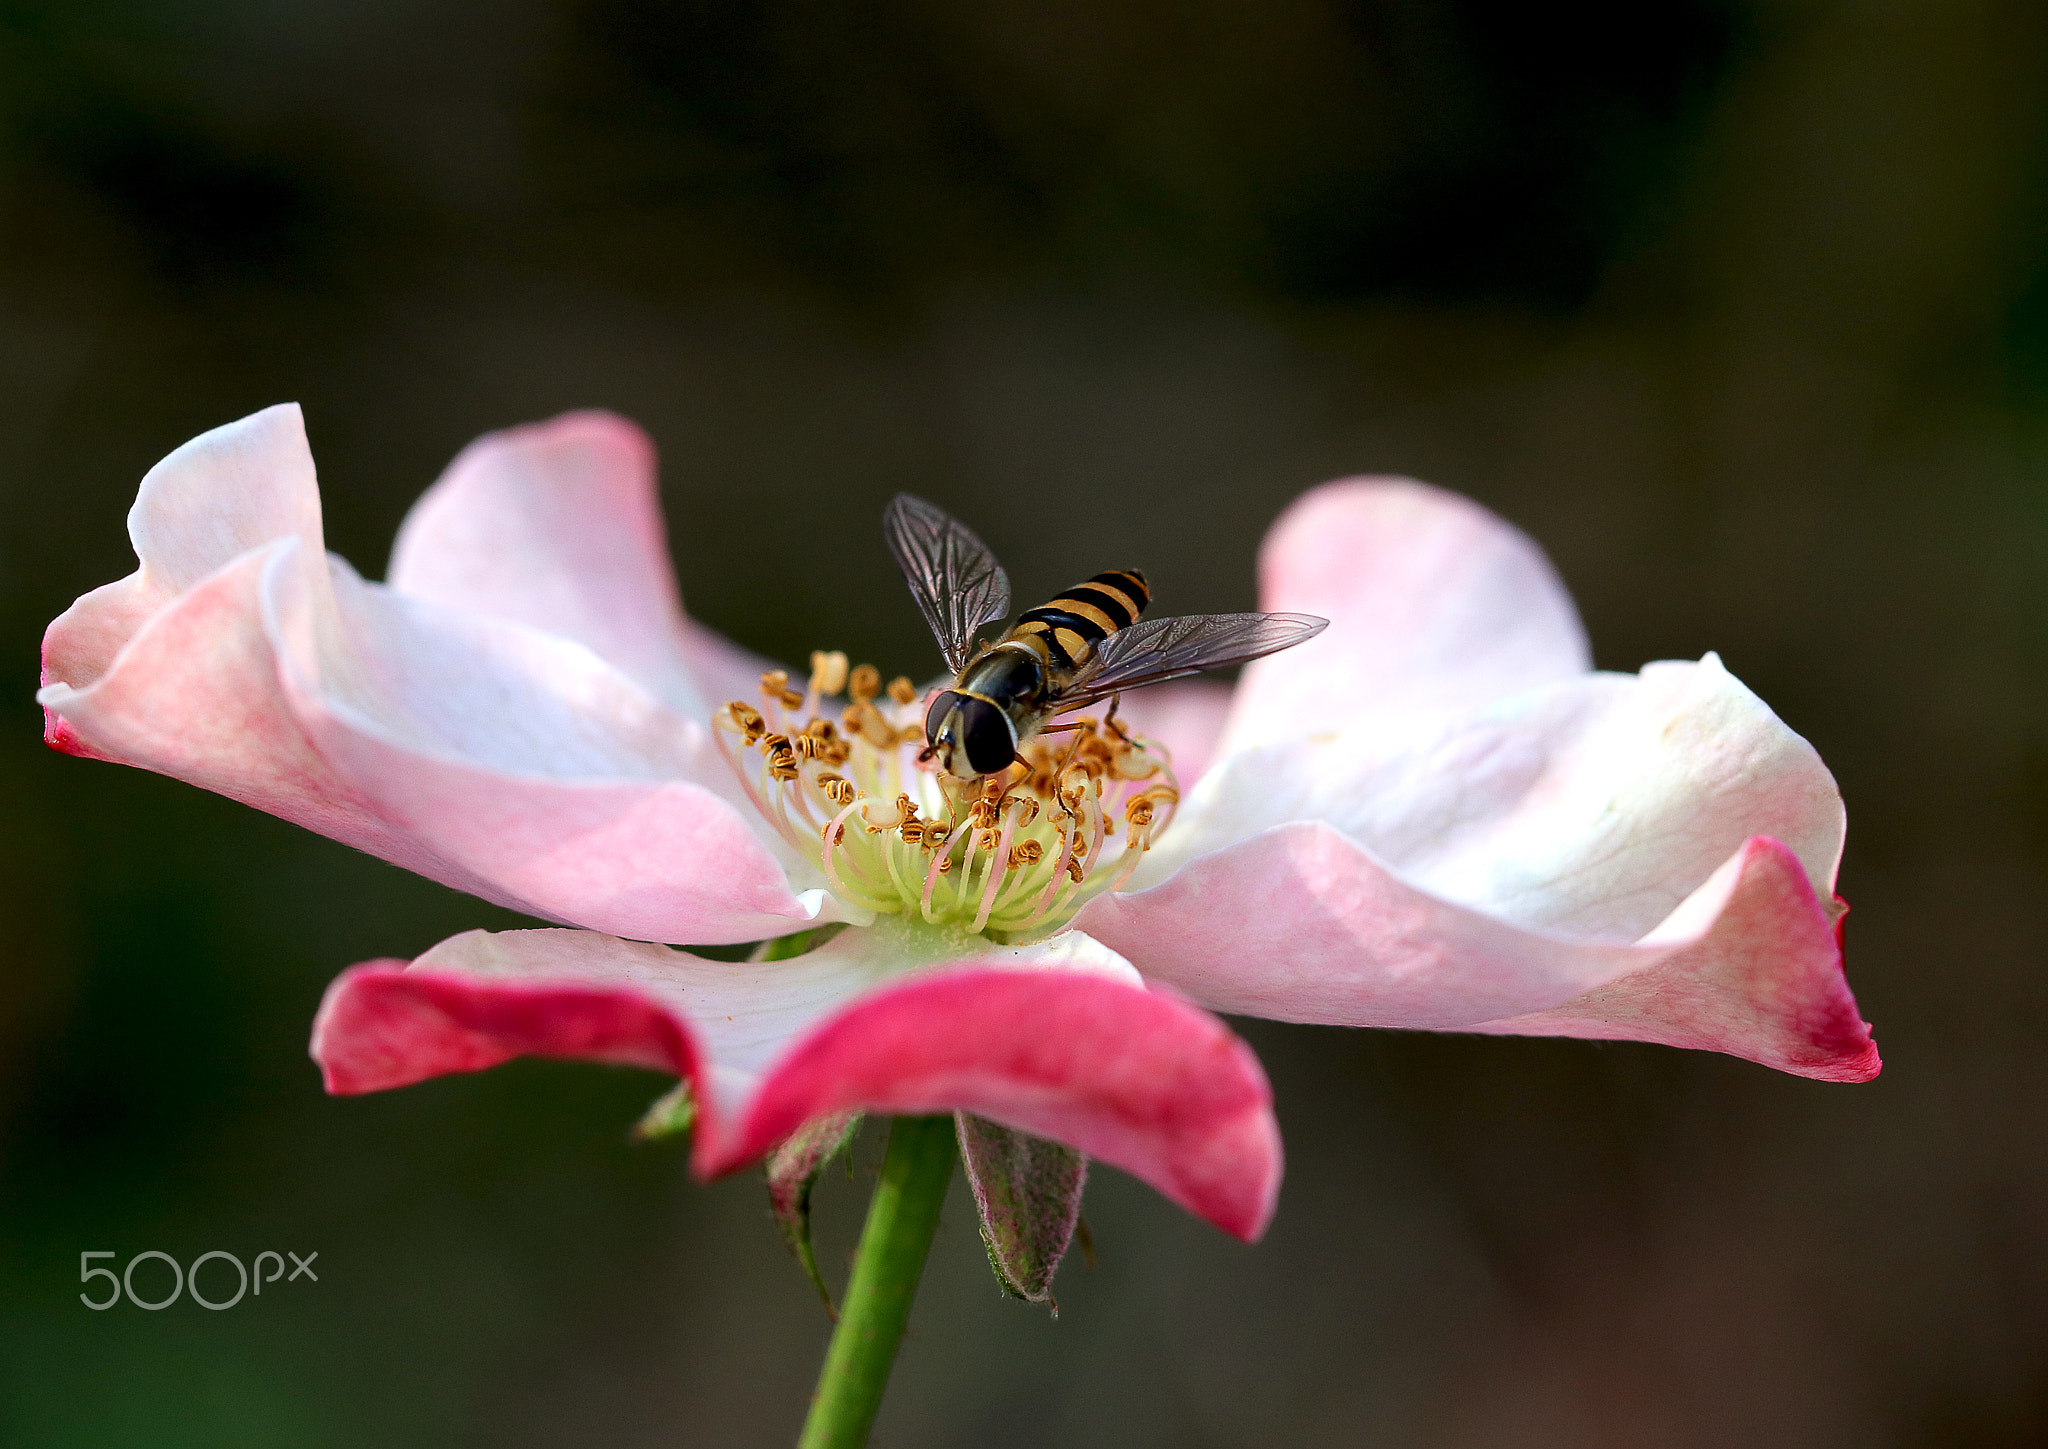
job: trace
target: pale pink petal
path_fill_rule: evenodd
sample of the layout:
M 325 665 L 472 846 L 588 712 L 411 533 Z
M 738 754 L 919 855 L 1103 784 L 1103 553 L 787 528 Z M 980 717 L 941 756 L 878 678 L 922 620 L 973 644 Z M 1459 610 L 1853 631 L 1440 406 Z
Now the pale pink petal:
M 778 667 L 773 661 L 740 646 L 693 619 L 685 619 L 683 633 L 683 657 L 691 678 L 714 709 L 731 700 L 759 704 L 763 674 Z M 804 676 L 802 671 L 794 671 L 801 689 Z
M 51 745 L 71 753 L 134 765 L 207 788 L 293 821 L 437 880 L 517 909 L 533 909 L 528 903 L 479 879 L 384 821 L 315 749 L 284 699 L 273 648 L 261 620 L 262 577 L 297 544 L 289 540 L 245 554 L 156 613 L 125 646 L 113 667 L 80 691 L 55 683 L 42 690 Z
M 444 882 L 530 913 L 639 935 L 710 942 L 782 934 L 829 908 L 818 882 L 799 897 L 731 771 L 712 754 L 704 725 L 678 715 L 580 643 L 493 618 L 438 607 L 367 585 L 319 552 L 317 497 L 296 409 L 274 409 L 186 445 L 149 474 L 130 520 L 142 567 L 131 578 L 85 598 L 51 629 L 44 702 L 53 746 L 171 774 L 283 816 Z
M 728 698 L 754 698 L 765 665 L 685 618 L 673 574 L 657 486 L 653 444 L 639 428 L 614 414 L 589 411 L 484 436 L 466 448 L 408 514 L 394 547 L 388 581 L 397 591 L 436 603 L 495 615 L 584 643 L 684 714 L 700 718 Z
M 1684 943 L 1663 959 L 1547 1010 L 1472 1027 L 1485 1033 L 1650 1041 L 1682 1047 L 1729 1051 L 1783 1070 L 1828 1081 L 1859 1082 L 1876 1077 L 1882 1063 L 1844 979 L 1841 949 L 1842 902 L 1819 902 L 1795 860 L 1776 842 L 1758 839 L 1727 864 L 1691 905 L 1695 917 L 1717 908 L 1719 913 L 1703 930 L 1676 915 L 1663 937 Z
M 1136 733 L 1166 746 L 1177 780 L 1185 793 L 1205 774 L 1212 762 L 1231 707 L 1232 687 L 1211 680 L 1191 679 L 1139 690 L 1125 696 L 1119 708 L 1119 720 Z
M 146 474 L 127 522 L 140 565 L 132 575 L 81 597 L 45 634 L 42 692 L 48 743 L 70 753 L 135 765 L 200 785 L 274 813 L 451 885 L 520 909 L 526 904 L 480 880 L 380 820 L 312 747 L 284 703 L 273 652 L 262 622 L 262 580 L 281 560 L 317 558 L 321 535 L 317 485 L 298 407 L 282 404 L 203 434 L 175 450 Z
M 1656 927 L 1634 943 L 1591 939 L 1517 924 L 1421 890 L 1328 824 L 1303 822 L 1278 827 L 1192 863 L 1159 887 L 1133 896 L 1099 896 L 1076 918 L 1080 926 L 1135 962 L 1148 979 L 1169 982 L 1217 1010 L 1295 1021 L 1364 1026 L 1635 1037 L 1723 1051 L 1800 1075 L 1860 1081 L 1876 1073 L 1878 1059 L 1843 978 L 1832 913 L 1815 893 L 1800 859 L 1782 844 L 1761 837 L 1739 844 L 1734 853 Z
M 1776 1025 L 1751 1030 L 1721 987 L 1706 1027 L 1647 1024 L 1684 993 L 1660 988 L 1635 1017 L 1613 1009 L 1615 1031 L 1690 1032 L 1706 1044 L 1809 1075 L 1868 1072 L 1876 1061 L 1843 983 L 1829 915 L 1814 903 L 1830 890 L 1845 828 L 1839 794 L 1816 754 L 1711 657 L 1697 664 L 1654 664 L 1637 676 L 1589 675 L 1529 691 L 1402 746 L 1391 733 L 1366 729 L 1238 753 L 1213 772 L 1138 880 L 1151 888 L 1091 901 L 1076 922 L 1160 979 L 1219 1009 L 1291 1020 L 1454 1029 L 1545 1013 L 1672 959 L 1665 973 L 1774 980 L 1781 999 L 1755 1007 Z M 1801 882 L 1765 890 L 1750 878 L 1790 870 Z M 1814 1026 L 1814 1041 L 1793 1041 L 1787 1021 Z M 1765 856 L 1751 839 L 1772 836 Z
M 589 933 L 543 931 L 454 937 L 409 966 L 377 961 L 349 970 L 330 989 L 315 1027 L 313 1051 L 333 1092 L 372 1091 L 535 1053 L 642 1065 L 690 1077 L 700 1106 L 692 1157 L 700 1175 L 716 1175 L 760 1156 L 807 1119 L 846 1108 L 898 1113 L 965 1110 L 1063 1141 L 1146 1180 L 1176 1202 L 1244 1238 L 1256 1237 L 1269 1219 L 1280 1172 L 1279 1144 L 1266 1081 L 1250 1051 L 1214 1018 L 1173 998 L 1144 990 L 1126 962 L 1072 932 L 1031 948 L 995 948 L 906 971 L 920 954 L 890 932 L 851 929 L 808 956 L 772 963 L 723 963 Z
M 1526 688 L 1583 672 L 1589 667 L 1588 645 L 1570 598 L 1539 548 L 1523 534 L 1470 500 L 1406 479 L 1358 478 L 1325 484 L 1299 498 L 1270 529 L 1260 555 L 1261 608 L 1321 615 L 1332 622 L 1318 638 L 1247 666 L 1224 747 L 1231 750 L 1397 715 L 1461 713 Z
M 760 939 L 821 918 L 844 919 L 820 883 L 793 895 L 783 859 L 760 837 L 768 827 L 743 800 L 735 775 L 715 751 L 706 725 L 680 715 L 579 643 L 486 615 L 443 607 L 364 583 L 336 561 L 326 591 L 303 586 L 297 575 L 274 570 L 268 613 L 291 709 L 316 748 L 378 816 L 444 858 L 513 894 L 546 916 L 637 938 L 708 943 Z M 791 869 L 804 864 L 784 847 Z
M 1818 892 L 1831 891 L 1846 826 L 1839 792 L 1817 753 L 1711 656 L 1698 663 L 1654 663 L 1635 676 L 1592 673 L 1528 691 L 1454 722 L 1406 733 L 1365 726 L 1238 753 L 1212 771 L 1136 878 L 1141 887 L 1162 879 L 1178 864 L 1291 821 L 1324 820 L 1419 889 L 1523 926 L 1612 941 L 1633 941 L 1664 918 L 1751 835 L 1772 835 L 1796 851 Z
M 145 475 L 127 523 L 140 566 L 130 576 L 86 594 L 49 626 L 44 640 L 42 683 L 84 688 L 106 672 L 119 650 L 152 616 L 184 592 L 240 556 L 275 540 L 299 536 L 317 552 L 322 546 L 320 507 L 314 467 L 297 404 L 278 405 L 198 436 L 169 454 Z

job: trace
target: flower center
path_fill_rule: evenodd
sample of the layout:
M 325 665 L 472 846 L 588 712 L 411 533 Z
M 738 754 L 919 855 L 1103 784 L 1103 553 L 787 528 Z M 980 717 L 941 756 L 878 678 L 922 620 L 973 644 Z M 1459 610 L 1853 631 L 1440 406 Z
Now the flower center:
M 844 653 L 814 653 L 808 688 L 800 692 L 780 669 L 762 677 L 763 706 L 733 701 L 713 714 L 713 734 L 759 809 L 792 846 L 815 862 L 841 899 L 879 913 L 899 913 L 1008 942 L 1057 931 L 1094 895 L 1121 887 L 1172 816 L 1179 792 L 1164 749 L 1123 729 L 1113 717 L 1074 719 L 1022 743 L 1016 763 L 979 781 L 961 781 L 923 760 L 925 699 L 905 677 L 882 686 L 878 671 L 864 664 L 849 671 Z

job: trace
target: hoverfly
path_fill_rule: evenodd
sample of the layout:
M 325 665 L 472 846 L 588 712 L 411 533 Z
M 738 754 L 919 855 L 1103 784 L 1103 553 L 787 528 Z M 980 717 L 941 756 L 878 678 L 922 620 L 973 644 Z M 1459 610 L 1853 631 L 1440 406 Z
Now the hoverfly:
M 1010 586 L 1006 573 L 986 546 L 966 527 L 931 503 L 900 493 L 885 510 L 886 539 L 955 677 L 951 687 L 938 693 L 927 712 L 925 760 L 936 757 L 945 773 L 968 780 L 999 773 L 1018 758 L 1018 748 L 1056 716 L 1128 690 L 1248 661 L 1303 642 L 1325 629 L 1329 621 L 1309 614 L 1251 613 L 1181 616 L 1140 621 L 1151 595 L 1143 575 L 1130 569 L 1099 574 L 1022 616 L 994 645 L 974 646 L 977 631 L 1009 614 Z

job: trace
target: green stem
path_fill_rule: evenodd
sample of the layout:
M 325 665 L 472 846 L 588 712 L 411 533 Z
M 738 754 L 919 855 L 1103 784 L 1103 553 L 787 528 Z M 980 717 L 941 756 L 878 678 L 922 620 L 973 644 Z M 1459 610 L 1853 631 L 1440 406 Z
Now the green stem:
M 859 1449 L 864 1444 L 884 1391 L 938 1220 L 957 1154 L 954 1122 L 951 1116 L 893 1118 L 883 1170 L 870 1204 L 840 1316 L 799 1443 L 799 1449 Z

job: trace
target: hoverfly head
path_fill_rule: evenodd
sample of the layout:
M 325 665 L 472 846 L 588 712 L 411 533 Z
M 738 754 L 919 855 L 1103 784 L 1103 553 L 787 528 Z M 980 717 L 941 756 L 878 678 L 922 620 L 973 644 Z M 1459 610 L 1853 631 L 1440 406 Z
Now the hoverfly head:
M 1017 742 L 1014 728 L 1001 710 L 990 701 L 949 689 L 936 696 L 926 716 L 927 755 L 938 760 L 943 771 L 957 778 L 971 780 L 1003 771 L 1015 759 Z

